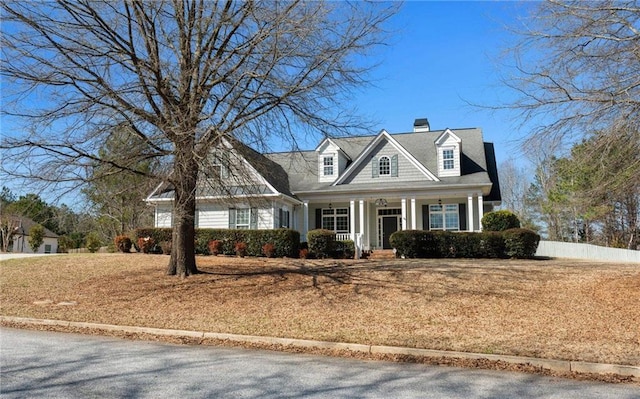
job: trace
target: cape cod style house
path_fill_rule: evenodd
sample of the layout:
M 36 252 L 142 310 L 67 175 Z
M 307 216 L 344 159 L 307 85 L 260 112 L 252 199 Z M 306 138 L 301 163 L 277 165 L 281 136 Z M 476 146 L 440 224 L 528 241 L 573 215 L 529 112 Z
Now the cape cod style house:
M 427 119 L 417 119 L 411 132 L 392 135 L 383 129 L 377 135 L 324 139 L 315 150 L 262 154 L 230 138 L 223 138 L 209 159 L 210 166 L 201 174 L 197 193 L 196 228 L 270 229 L 283 227 L 299 230 L 304 242 L 308 230 L 322 228 L 334 231 L 338 240 L 351 239 L 356 243 L 356 253 L 390 247 L 389 238 L 394 231 L 405 229 L 464 231 L 480 231 L 482 215 L 500 204 L 501 198 L 493 143 L 484 143 L 481 128 L 431 130 Z M 170 186 L 160 185 L 146 200 L 155 207 L 155 227 L 172 227 L 172 191 Z

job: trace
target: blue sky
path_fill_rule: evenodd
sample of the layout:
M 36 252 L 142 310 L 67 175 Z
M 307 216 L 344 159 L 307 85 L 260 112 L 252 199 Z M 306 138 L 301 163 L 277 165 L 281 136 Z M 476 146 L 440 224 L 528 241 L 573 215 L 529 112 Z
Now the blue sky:
M 500 56 L 514 38 L 504 26 L 516 26 L 518 18 L 526 16 L 527 8 L 536 4 L 529 2 L 491 2 L 471 1 L 465 2 L 407 1 L 387 27 L 393 33 L 388 44 L 375 53 L 380 65 L 371 75 L 372 85 L 358 93 L 355 104 L 362 115 L 375 122 L 373 134 L 384 128 L 391 133 L 409 132 L 416 118 L 428 117 L 432 129 L 479 127 L 483 129 L 485 141 L 494 142 L 499 163 L 511 158 L 519 159 L 519 145 L 517 140 L 528 133 L 514 121 L 515 113 L 487 109 L 507 102 L 515 94 L 508 92 L 500 80 L 500 74 L 509 74 L 501 65 Z M 318 142 L 300 143 L 308 149 L 314 149 Z M 10 184 L 15 194 L 24 194 L 23 190 Z M 7 129 L 9 120 L 5 118 L 0 129 Z M 470 106 L 468 102 L 485 106 L 479 107 Z
M 500 79 L 500 75 L 510 73 L 501 66 L 501 55 L 515 38 L 504 26 L 516 26 L 518 18 L 526 16 L 527 10 L 533 3 L 507 2 L 409 2 L 405 3 L 399 14 L 392 19 L 390 27 L 396 33 L 389 44 L 381 53 L 381 64 L 372 75 L 374 86 L 364 91 L 357 100 L 359 111 L 364 115 L 374 119 L 379 128 L 395 133 L 411 131 L 414 119 L 424 117 L 428 118 L 432 129 L 479 127 L 483 129 L 485 141 L 494 142 L 499 163 L 511 157 L 518 159 L 519 145 L 517 140 L 528 133 L 518 126 L 515 112 L 495 111 L 485 108 L 506 103 L 515 94 L 509 92 Z M 483 107 L 472 106 L 468 103 L 478 104 Z

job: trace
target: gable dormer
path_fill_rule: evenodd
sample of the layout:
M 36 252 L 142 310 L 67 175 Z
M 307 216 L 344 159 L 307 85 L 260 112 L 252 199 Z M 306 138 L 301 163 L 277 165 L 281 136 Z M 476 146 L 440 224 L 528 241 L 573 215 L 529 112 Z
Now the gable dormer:
M 438 177 L 444 177 L 461 176 L 461 140 L 454 132 L 447 128 L 435 141 L 437 153 L 438 167 Z
M 318 181 L 331 183 L 338 179 L 341 174 L 345 169 L 349 158 L 340 148 L 336 143 L 327 137 L 315 150 L 318 156 Z

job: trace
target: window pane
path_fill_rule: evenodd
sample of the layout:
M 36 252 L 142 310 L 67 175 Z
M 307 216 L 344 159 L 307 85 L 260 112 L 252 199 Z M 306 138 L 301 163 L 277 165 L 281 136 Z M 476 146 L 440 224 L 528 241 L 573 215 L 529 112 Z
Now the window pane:
M 241 228 L 240 226 L 244 225 L 247 226 L 249 225 L 250 217 L 250 209 L 237 209 L 236 212 L 236 224 L 237 228 Z
M 430 212 L 441 212 L 442 210 L 442 206 L 440 205 L 430 205 Z
M 446 212 L 457 212 L 458 210 L 458 205 L 456 204 L 449 204 L 445 205 Z
M 333 215 L 335 210 L 333 209 L 322 209 L 322 214 L 325 215 Z
M 441 214 L 431 214 L 430 217 L 430 229 L 442 229 L 443 227 L 443 215 Z
M 390 173 L 390 160 L 388 157 L 384 156 L 379 159 L 379 174 L 382 175 L 389 175 Z
M 458 218 L 458 213 L 447 213 L 445 216 L 446 230 L 457 230 L 459 229 Z
M 335 221 L 334 217 L 323 217 L 322 222 L 322 228 L 325 229 L 333 231 L 335 231 Z
M 340 217 L 336 217 L 336 231 L 341 232 L 348 232 L 349 230 L 349 226 L 348 217 L 344 216 L 338 216 Z
M 348 214 L 348 209 L 346 208 L 337 208 L 336 210 L 336 214 L 340 215 L 344 215 Z

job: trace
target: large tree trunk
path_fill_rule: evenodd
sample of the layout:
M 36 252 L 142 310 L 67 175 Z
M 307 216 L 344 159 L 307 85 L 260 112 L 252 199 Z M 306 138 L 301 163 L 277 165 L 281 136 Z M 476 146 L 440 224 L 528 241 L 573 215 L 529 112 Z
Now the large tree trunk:
M 183 277 L 198 273 L 195 260 L 195 223 L 196 201 L 196 187 L 198 171 L 198 165 L 193 155 L 192 146 L 183 151 L 177 150 L 174 164 L 173 181 L 175 189 L 173 216 L 172 249 L 167 275 L 177 275 Z

